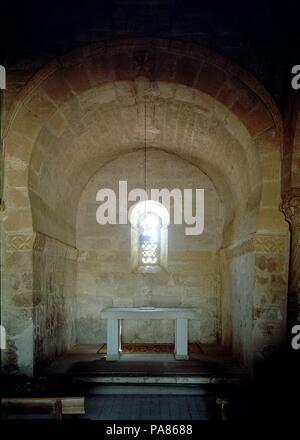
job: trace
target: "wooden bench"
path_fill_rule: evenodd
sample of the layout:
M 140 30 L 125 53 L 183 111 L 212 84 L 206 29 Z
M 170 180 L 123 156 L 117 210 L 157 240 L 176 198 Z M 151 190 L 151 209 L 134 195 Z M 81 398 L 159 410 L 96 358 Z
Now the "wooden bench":
M 81 414 L 85 414 L 84 401 L 84 397 L 41 397 L 37 398 L 1 398 L 1 410 L 8 414 L 32 413 L 35 414 L 55 414 L 57 420 L 62 420 L 63 416 L 69 414 L 74 415 Z

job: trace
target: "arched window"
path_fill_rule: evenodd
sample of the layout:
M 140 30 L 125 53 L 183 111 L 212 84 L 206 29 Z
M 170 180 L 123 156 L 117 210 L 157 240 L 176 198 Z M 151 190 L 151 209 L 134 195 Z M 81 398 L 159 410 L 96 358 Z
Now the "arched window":
M 148 212 L 141 216 L 138 222 L 139 236 L 139 258 L 140 264 L 146 265 L 154 265 L 159 263 L 160 257 L 160 236 L 161 222 L 159 216 L 150 212 Z
M 149 272 L 156 272 L 167 268 L 168 236 L 169 214 L 167 209 L 160 203 L 155 201 L 150 200 L 137 203 L 131 210 L 130 214 L 131 230 L 131 252 L 132 270 L 144 273 Z

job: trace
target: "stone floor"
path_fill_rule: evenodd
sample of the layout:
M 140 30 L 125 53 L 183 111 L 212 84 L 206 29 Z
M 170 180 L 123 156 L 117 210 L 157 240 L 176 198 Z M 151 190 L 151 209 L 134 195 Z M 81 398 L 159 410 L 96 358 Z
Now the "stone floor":
M 37 372 L 34 379 L 7 377 L 0 382 L 0 396 L 5 397 L 51 397 L 58 396 L 75 397 L 84 396 L 86 414 L 79 416 L 65 416 L 65 418 L 100 420 L 219 420 L 225 417 L 232 420 L 277 419 L 294 417 L 299 405 L 292 396 L 298 396 L 297 389 L 293 383 L 289 383 L 284 365 L 273 371 L 272 375 L 264 376 L 264 380 L 254 387 L 245 371 L 231 358 L 215 350 L 199 354 L 193 353 L 188 361 L 177 361 L 169 354 L 164 354 L 159 360 L 153 353 L 143 358 L 134 354 L 125 355 L 120 361 L 110 362 L 105 360 L 105 354 L 97 354 L 96 347 L 86 346 L 78 346 L 59 358 L 43 371 Z M 17 414 L 3 415 L 7 418 L 42 419 L 55 417 L 35 414 L 27 415 Z M 223 415 L 217 401 L 224 398 L 229 402 Z
M 156 353 L 142 354 L 127 353 L 122 355 L 120 361 L 106 361 L 105 354 L 97 353 L 96 347 L 92 346 L 78 346 L 59 358 L 40 373 L 43 375 L 66 375 L 83 378 L 92 377 L 95 382 L 150 383 L 206 383 L 235 381 L 246 378 L 246 373 L 229 355 L 221 355 L 216 351 L 211 354 L 205 353 L 192 353 L 189 360 L 181 361 L 175 361 L 173 354 L 163 353 Z
M 114 396 L 93 397 L 89 397 L 86 402 L 86 413 L 85 417 L 98 420 L 209 420 L 214 418 L 215 400 L 213 397 L 204 399 L 198 396 L 192 396 L 186 395 L 182 396 L 142 395 L 112 395 Z
M 63 416 L 67 419 L 112 420 L 217 420 L 221 420 L 223 416 L 220 407 L 216 404 L 217 398 L 230 395 L 230 390 L 218 386 L 214 387 L 205 385 L 199 386 L 141 385 L 92 385 L 85 387 L 85 414 L 78 416 Z M 3 414 L 3 419 L 53 419 L 54 415 L 28 414 Z M 254 404 L 250 408 L 249 403 L 239 399 L 238 412 L 244 419 L 253 416 Z M 230 410 L 225 416 L 231 418 L 237 416 L 236 403 L 232 398 Z
M 208 385 L 189 385 L 185 386 L 175 385 L 103 385 L 97 386 L 93 385 L 87 391 L 88 395 L 86 401 L 86 413 L 84 418 L 103 420 L 215 420 L 222 419 L 222 414 L 220 408 L 216 403 L 217 398 L 227 396 L 231 393 L 228 387 L 220 386 L 212 387 Z M 247 413 L 247 408 L 243 404 L 243 411 L 245 417 Z
M 105 353 L 98 353 L 98 346 L 84 345 L 75 347 L 67 353 L 59 358 L 46 368 L 38 373 L 39 378 L 36 382 L 46 379 L 47 389 L 42 393 L 54 395 L 81 395 L 85 397 L 85 405 L 86 413 L 82 416 L 66 416 L 66 418 L 79 418 L 95 420 L 218 420 L 222 418 L 220 407 L 216 403 L 218 398 L 232 398 L 231 408 L 234 408 L 231 418 L 241 414 L 243 418 L 248 418 L 253 412 L 253 405 L 249 407 L 249 398 L 246 402 L 236 394 L 243 386 L 247 386 L 248 377 L 246 372 L 229 356 L 216 347 L 212 347 L 206 352 L 190 354 L 190 359 L 185 361 L 176 361 L 172 354 L 164 353 L 131 353 L 123 354 L 120 361 L 106 361 Z M 20 418 L 46 418 L 38 415 L 17 416 Z

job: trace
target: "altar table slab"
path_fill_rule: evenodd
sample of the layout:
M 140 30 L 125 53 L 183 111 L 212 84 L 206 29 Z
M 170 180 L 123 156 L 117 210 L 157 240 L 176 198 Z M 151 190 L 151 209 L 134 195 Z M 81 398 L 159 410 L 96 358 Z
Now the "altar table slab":
M 107 360 L 119 360 L 121 348 L 121 324 L 122 320 L 148 320 L 152 319 L 165 320 L 175 320 L 175 344 L 174 355 L 177 360 L 186 360 L 189 358 L 188 353 L 188 319 L 195 319 L 195 311 L 191 308 L 177 307 L 179 308 L 171 307 L 164 308 L 160 307 L 145 307 L 133 308 L 113 307 L 109 308 L 103 309 L 101 313 L 101 318 L 107 319 Z

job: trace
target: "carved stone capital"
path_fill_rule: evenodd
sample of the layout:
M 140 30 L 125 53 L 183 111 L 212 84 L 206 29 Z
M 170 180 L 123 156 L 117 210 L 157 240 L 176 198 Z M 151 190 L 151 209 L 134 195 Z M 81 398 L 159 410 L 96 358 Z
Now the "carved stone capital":
M 291 225 L 299 225 L 300 227 L 300 190 L 299 188 L 295 188 L 289 190 L 284 193 L 282 199 L 281 210 L 284 214 L 286 219 L 290 224 Z

